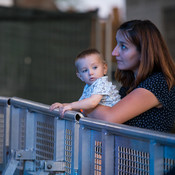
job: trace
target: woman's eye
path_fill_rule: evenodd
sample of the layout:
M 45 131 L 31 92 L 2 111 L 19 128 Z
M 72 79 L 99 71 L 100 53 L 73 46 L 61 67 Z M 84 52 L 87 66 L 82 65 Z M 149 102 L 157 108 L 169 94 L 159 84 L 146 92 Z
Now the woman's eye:
M 126 49 L 126 46 L 122 44 L 121 47 L 122 50 Z

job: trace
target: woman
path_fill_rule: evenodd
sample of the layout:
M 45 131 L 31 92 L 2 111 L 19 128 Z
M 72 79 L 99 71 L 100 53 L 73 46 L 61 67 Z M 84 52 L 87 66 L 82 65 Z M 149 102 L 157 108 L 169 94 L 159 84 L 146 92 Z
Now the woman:
M 170 55 L 166 45 L 159 31 L 155 25 L 148 20 L 134 20 L 123 23 L 117 31 L 116 38 L 117 44 L 112 53 L 112 55 L 116 57 L 117 63 L 116 80 L 122 84 L 120 91 L 120 93 L 122 100 L 112 107 L 108 107 L 99 105 L 94 109 L 90 111 L 86 111 L 87 116 L 90 117 L 116 123 L 123 123 L 128 125 L 160 131 L 166 132 L 170 132 L 173 126 L 175 117 L 175 65 Z

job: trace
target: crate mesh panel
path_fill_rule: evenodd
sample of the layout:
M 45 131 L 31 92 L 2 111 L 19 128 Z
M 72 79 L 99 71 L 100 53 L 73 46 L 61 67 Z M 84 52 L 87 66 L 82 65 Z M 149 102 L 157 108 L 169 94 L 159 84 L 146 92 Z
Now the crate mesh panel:
M 149 175 L 149 153 L 144 152 L 120 146 L 118 148 L 118 174 L 121 175 Z
M 4 140 L 4 115 L 2 114 L 0 114 L 0 163 L 3 163 L 3 154 Z
M 36 142 L 36 159 L 39 160 L 53 160 L 54 148 L 54 129 L 53 125 L 49 124 L 45 122 L 43 122 L 37 121 Z
M 95 152 L 94 157 L 95 155 L 94 160 L 94 175 L 101 175 L 102 167 L 102 142 L 100 141 L 95 141 L 95 147 L 94 154 Z
M 20 145 L 20 149 L 24 150 L 25 148 L 25 142 L 26 130 L 26 126 L 25 122 L 26 124 L 26 119 L 24 115 L 21 114 L 23 114 L 23 110 L 21 111 L 20 112 L 21 117 L 20 118 L 19 129 L 20 133 L 19 131 Z
M 65 154 L 66 168 L 66 175 L 71 175 L 71 169 L 72 155 L 72 149 L 73 151 L 72 146 L 73 143 L 72 138 L 73 140 L 72 136 L 73 138 L 72 134 L 72 130 L 68 129 L 66 129 L 65 136 Z
M 164 158 L 164 173 L 167 173 L 169 170 L 175 166 L 175 160 L 168 158 Z

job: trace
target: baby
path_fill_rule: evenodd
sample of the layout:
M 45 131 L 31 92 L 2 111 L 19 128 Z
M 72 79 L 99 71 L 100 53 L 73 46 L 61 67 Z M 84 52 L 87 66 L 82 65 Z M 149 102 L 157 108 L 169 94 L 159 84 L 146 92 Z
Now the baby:
M 63 118 L 63 116 L 65 111 L 70 110 L 74 110 L 78 111 L 87 110 L 95 108 L 98 104 L 112 107 L 114 105 L 120 100 L 120 96 L 118 91 L 116 88 L 116 86 L 112 85 L 112 83 L 108 81 L 108 77 L 106 76 L 107 72 L 107 65 L 105 61 L 98 50 L 94 49 L 88 49 L 83 51 L 79 54 L 78 55 L 75 60 L 76 71 L 77 77 L 81 79 L 82 81 L 86 83 L 83 93 L 79 101 L 77 101 L 70 103 L 64 103 L 62 104 L 57 102 L 53 104 L 50 106 L 50 110 L 55 110 L 53 109 L 59 108 L 60 113 Z

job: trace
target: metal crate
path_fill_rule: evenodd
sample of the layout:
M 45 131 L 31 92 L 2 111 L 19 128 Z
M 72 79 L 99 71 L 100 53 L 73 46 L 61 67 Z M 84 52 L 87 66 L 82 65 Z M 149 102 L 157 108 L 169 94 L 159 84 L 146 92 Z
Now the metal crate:
M 133 127 L 121 124 L 114 124 L 88 118 L 81 118 L 79 122 L 80 126 L 79 147 L 80 150 L 79 155 L 79 169 L 78 174 L 81 175 L 122 175 L 162 175 L 167 173 L 171 168 L 175 166 L 175 138 L 174 134 L 168 134 L 149 130 L 140 128 Z
M 8 132 L 9 126 L 8 128 L 8 124 L 7 122 L 9 118 L 8 113 L 8 98 L 4 97 L 0 97 L 0 171 L 1 173 L 4 168 L 6 164 L 8 153 L 8 136 L 9 136 L 7 132 Z
M 54 175 L 60 174 L 67 175 L 150 175 L 162 175 L 167 173 L 171 168 L 175 167 L 175 138 L 174 134 L 163 133 L 135 127 L 133 127 L 121 124 L 110 123 L 103 121 L 83 117 L 80 113 L 73 111 L 67 111 L 63 120 L 59 116 L 58 110 L 49 111 L 49 106 L 43 104 L 17 98 L 11 98 L 10 101 L 10 157 L 6 166 L 3 172 L 3 175 L 17 175 L 21 174 L 28 175 L 34 175 L 38 174 L 43 175 L 49 175 L 50 173 Z
M 67 112 L 64 119 L 60 119 L 58 111 L 49 111 L 49 106 L 34 102 L 17 98 L 10 98 L 10 109 L 11 126 L 10 143 L 11 157 L 4 173 L 6 175 L 10 172 L 12 174 L 17 174 L 21 173 L 26 174 L 36 174 L 40 172 L 51 173 L 59 173 L 61 172 L 67 175 L 71 175 L 78 170 L 78 132 L 79 126 L 77 122 L 78 113 L 73 111 Z

